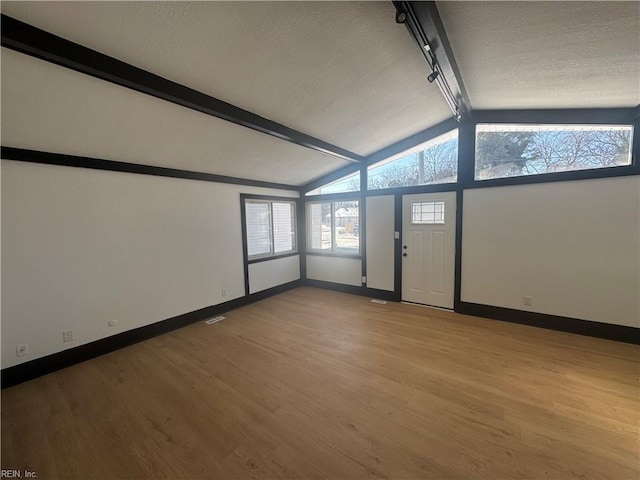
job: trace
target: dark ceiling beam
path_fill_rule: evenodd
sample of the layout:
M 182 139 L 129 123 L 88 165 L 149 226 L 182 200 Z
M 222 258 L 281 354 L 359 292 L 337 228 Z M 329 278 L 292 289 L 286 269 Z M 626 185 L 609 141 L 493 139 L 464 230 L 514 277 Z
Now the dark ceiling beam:
M 437 72 L 434 80 L 440 89 L 454 115 L 464 117 L 470 114 L 471 107 L 467 92 L 464 86 L 461 74 L 456 62 L 435 2 L 431 1 L 393 1 L 397 12 L 396 21 L 404 24 L 414 40 L 432 73 Z
M 1 21 L 1 46 L 26 54 L 162 99 L 278 138 L 353 163 L 364 162 L 362 156 L 258 115 L 228 103 L 103 54 L 2 14 Z
M 291 185 L 222 175 L 149 165 L 109 160 L 91 157 L 87 157 L 39 151 L 5 146 L 0 146 L 0 152 L 2 160 L 10 160 L 23 162 L 72 167 L 148 175 L 175 178 L 258 187 L 283 190 L 300 191 L 300 187 Z

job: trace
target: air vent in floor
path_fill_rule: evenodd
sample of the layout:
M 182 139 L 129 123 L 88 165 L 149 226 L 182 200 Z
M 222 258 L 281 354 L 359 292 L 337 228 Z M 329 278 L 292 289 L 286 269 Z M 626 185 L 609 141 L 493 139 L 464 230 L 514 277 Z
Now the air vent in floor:
M 227 317 L 222 316 L 218 316 L 216 317 L 215 317 L 205 321 L 205 323 L 209 324 L 213 324 L 223 320 Z

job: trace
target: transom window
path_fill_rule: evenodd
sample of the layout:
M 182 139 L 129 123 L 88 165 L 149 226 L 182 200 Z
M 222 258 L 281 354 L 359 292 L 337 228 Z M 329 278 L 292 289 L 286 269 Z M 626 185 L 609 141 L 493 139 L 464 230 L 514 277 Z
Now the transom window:
M 247 250 L 248 260 L 293 253 L 297 251 L 296 240 L 296 225 L 295 202 L 257 199 L 246 198 L 244 202 Z
M 480 180 L 571 171 L 617 167 L 631 164 L 631 150 L 633 130 L 632 125 L 537 125 L 515 124 L 477 124 L 476 131 L 475 179 Z
M 457 129 L 432 139 L 413 148 L 368 167 L 368 189 L 371 190 L 432 184 L 449 183 L 455 183 L 457 179 L 458 153 L 458 131 Z
M 360 191 L 360 171 L 345 176 L 339 179 L 324 185 L 306 193 L 306 196 L 318 195 L 349 192 Z
M 444 215 L 445 201 L 430 201 L 428 202 L 416 202 L 412 203 L 411 218 L 411 224 L 445 224 Z

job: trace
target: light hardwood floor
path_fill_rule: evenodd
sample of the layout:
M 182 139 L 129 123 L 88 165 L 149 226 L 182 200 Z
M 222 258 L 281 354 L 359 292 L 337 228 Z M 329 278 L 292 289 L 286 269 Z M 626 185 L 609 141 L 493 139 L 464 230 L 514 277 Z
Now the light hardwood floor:
M 639 348 L 631 345 L 465 316 L 437 310 L 401 304 L 372 305 L 367 298 L 309 288 L 301 288 L 228 313 L 226 321 L 212 325 L 200 323 L 2 391 L 2 468 L 34 470 L 40 478 L 185 478 L 289 479 L 422 478 L 639 479 Z

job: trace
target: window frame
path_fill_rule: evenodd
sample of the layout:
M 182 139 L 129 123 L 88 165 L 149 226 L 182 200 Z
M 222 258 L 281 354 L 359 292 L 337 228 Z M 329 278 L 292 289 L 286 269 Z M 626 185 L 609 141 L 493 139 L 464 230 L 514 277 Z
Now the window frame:
M 336 250 L 335 217 L 336 210 L 335 203 L 353 202 L 357 202 L 358 216 L 358 223 L 359 229 L 361 228 L 362 208 L 362 197 L 356 197 L 317 199 L 305 201 L 305 230 L 306 238 L 305 253 L 308 255 L 329 256 L 334 257 L 355 258 L 362 259 L 362 241 L 363 235 L 359 231 L 358 240 L 358 248 L 357 253 L 352 253 L 342 250 Z M 309 213 L 312 204 L 329 204 L 331 213 L 331 224 L 330 228 L 331 238 L 331 245 L 330 249 L 315 249 L 310 247 L 311 231 L 311 216 Z
M 428 201 L 411 202 L 411 212 L 410 225 L 446 225 L 445 214 L 446 202 L 443 200 L 430 200 Z M 433 221 L 419 221 L 420 222 L 415 221 L 415 205 L 420 205 L 421 220 L 422 220 L 423 214 L 428 213 L 426 214 L 432 213 L 434 218 Z M 433 212 L 426 212 L 423 210 L 424 206 L 428 205 L 433 204 Z M 436 219 L 436 215 L 441 216 L 441 220 Z M 439 207 L 441 207 L 441 211 L 437 211 Z
M 461 146 L 459 170 L 459 184 L 462 189 L 488 188 L 595 179 L 640 175 L 640 162 L 637 155 L 640 150 L 640 107 L 570 109 L 473 110 L 473 120 L 460 123 L 460 131 Z M 613 168 L 579 170 L 481 180 L 475 180 L 475 146 L 476 134 L 475 129 L 477 124 L 498 124 L 590 125 L 633 126 L 631 165 L 624 165 Z
M 304 193 L 304 197 L 311 197 L 331 195 L 342 195 L 357 194 L 362 191 L 361 178 L 360 169 L 342 176 L 334 180 L 328 182 Z M 352 178 L 352 177 L 357 178 L 358 184 L 358 189 L 354 190 L 350 190 L 326 192 L 320 192 L 322 189 L 327 188 L 348 180 Z
M 632 174 L 637 167 L 634 151 L 637 144 L 639 134 L 637 124 L 633 122 L 617 122 L 603 120 L 598 122 L 581 121 L 577 119 L 570 119 L 554 121 L 554 119 L 548 119 L 544 121 L 533 121 L 524 118 L 520 119 L 515 118 L 510 121 L 479 118 L 474 122 L 470 133 L 473 139 L 472 164 L 470 164 L 472 188 L 483 186 L 512 185 L 550 182 L 576 179 L 603 178 Z M 502 126 L 507 127 L 532 127 L 532 131 L 541 127 L 558 127 L 558 131 L 562 131 L 562 127 L 585 127 L 585 131 L 589 127 L 609 127 L 613 129 L 623 127 L 631 128 L 630 139 L 629 164 L 580 169 L 564 170 L 489 178 L 477 178 L 477 149 L 478 127 L 487 125 L 498 127 Z
M 366 165 L 366 183 L 364 191 L 368 194 L 371 192 L 383 192 L 408 189 L 415 189 L 421 191 L 426 188 L 441 188 L 447 190 L 453 190 L 460 181 L 459 148 L 460 150 L 460 126 L 456 124 L 426 140 L 404 149 L 398 152 L 393 153 Z M 371 188 L 370 183 L 371 171 L 397 162 L 411 155 L 432 149 L 456 139 L 455 156 L 454 164 L 455 166 L 455 180 L 420 183 L 413 185 L 406 185 L 386 186 L 378 188 Z
M 250 264 L 298 255 L 300 250 L 299 246 L 298 213 L 298 199 L 293 197 L 282 197 L 241 194 L 241 217 L 242 237 L 244 256 L 246 264 Z M 248 235 L 246 207 L 247 203 L 269 204 L 270 220 L 270 238 L 271 252 L 263 254 L 249 255 L 248 246 Z M 273 203 L 281 203 L 290 204 L 292 207 L 293 241 L 292 240 L 293 249 L 282 252 L 275 252 L 275 245 L 274 234 L 275 230 L 273 208 Z

